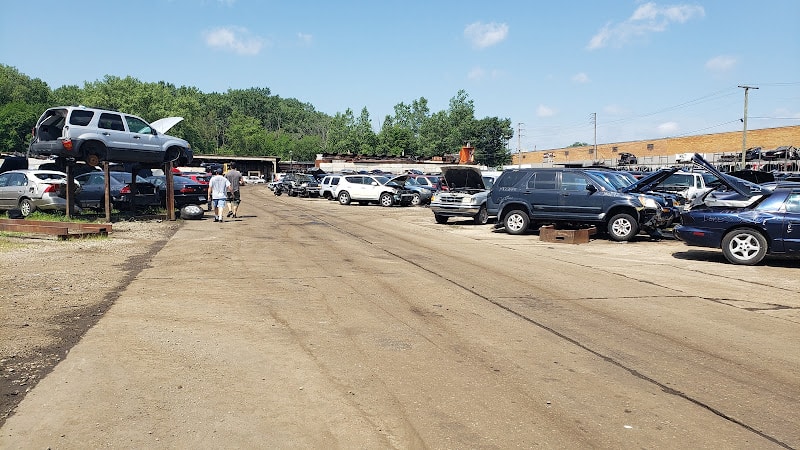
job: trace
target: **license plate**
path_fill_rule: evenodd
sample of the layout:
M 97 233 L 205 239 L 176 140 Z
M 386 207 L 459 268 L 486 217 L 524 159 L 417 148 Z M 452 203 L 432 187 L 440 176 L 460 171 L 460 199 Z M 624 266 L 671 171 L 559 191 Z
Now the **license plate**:
M 207 201 L 207 197 L 201 196 L 198 197 L 198 198 L 200 202 L 203 202 Z

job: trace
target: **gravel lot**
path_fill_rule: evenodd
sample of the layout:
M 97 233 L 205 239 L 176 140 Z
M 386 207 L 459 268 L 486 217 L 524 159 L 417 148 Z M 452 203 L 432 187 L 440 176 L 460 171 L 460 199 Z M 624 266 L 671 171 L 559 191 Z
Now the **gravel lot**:
M 48 236 L 7 233 L 0 235 L 0 315 L 4 320 L 0 333 L 0 399 L 0 426 L 23 398 L 67 353 L 83 334 L 99 320 L 114 301 L 119 289 L 147 265 L 151 255 L 158 252 L 179 227 L 181 222 L 155 221 L 130 221 L 113 223 L 113 231 L 110 237 L 60 241 Z

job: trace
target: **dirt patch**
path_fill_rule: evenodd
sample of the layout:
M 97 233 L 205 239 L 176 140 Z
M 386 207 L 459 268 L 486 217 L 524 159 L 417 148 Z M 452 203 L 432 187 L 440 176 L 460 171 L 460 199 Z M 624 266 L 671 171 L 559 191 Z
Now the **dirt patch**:
M 109 237 L 80 239 L 60 241 L 50 237 L 16 234 L 0 235 L 0 313 L 3 323 L 0 334 L 0 427 L 25 396 L 69 351 L 115 302 L 121 289 L 147 265 L 151 257 L 160 250 L 180 226 L 181 221 L 127 221 L 113 224 L 113 231 Z

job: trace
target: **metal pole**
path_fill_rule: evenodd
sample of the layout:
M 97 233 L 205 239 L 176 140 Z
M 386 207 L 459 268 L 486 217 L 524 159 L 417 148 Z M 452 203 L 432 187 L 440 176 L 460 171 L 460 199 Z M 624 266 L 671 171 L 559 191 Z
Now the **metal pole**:
M 744 89 L 744 115 L 742 120 L 743 124 L 742 143 L 742 154 L 741 158 L 742 168 L 743 170 L 745 168 L 746 160 L 746 149 L 747 151 L 746 142 L 747 123 L 748 109 L 748 93 L 749 89 L 759 89 L 758 87 L 748 86 L 743 86 L 741 85 L 737 87 Z

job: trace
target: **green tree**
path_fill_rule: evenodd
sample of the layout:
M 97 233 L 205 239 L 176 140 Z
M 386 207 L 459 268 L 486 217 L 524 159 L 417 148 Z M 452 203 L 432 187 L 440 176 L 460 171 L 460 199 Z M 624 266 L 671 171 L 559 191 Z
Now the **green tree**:
M 511 156 L 507 147 L 507 141 L 513 137 L 513 132 L 510 119 L 499 119 L 496 117 L 487 117 L 476 122 L 476 133 L 472 142 L 475 148 L 475 162 L 490 167 L 500 167 L 511 162 Z
M 370 117 L 367 108 L 363 107 L 360 116 L 355 121 L 351 130 L 355 144 L 359 154 L 366 155 L 376 155 L 376 150 L 377 138 L 375 133 L 372 128 Z

